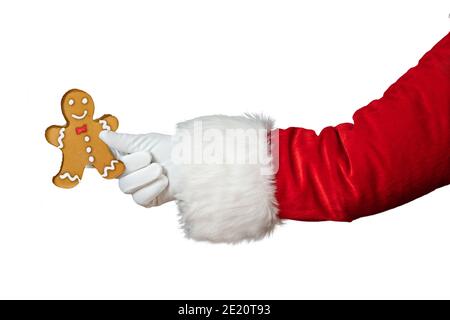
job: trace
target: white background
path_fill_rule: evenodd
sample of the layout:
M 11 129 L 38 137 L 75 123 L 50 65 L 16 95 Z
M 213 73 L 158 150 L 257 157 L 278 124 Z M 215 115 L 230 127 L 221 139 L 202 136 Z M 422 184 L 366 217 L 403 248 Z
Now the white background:
M 449 188 L 443 188 L 394 210 L 350 223 L 306 223 L 290 221 L 276 230 L 273 236 L 260 242 L 233 246 L 199 243 L 184 239 L 177 222 L 177 212 L 174 202 L 152 210 L 141 208 L 120 192 L 115 181 L 103 181 L 94 170 L 89 170 L 79 186 L 71 190 L 60 190 L 50 182 L 60 165 L 60 151 L 44 140 L 44 129 L 51 124 L 64 124 L 58 102 L 65 91 L 74 87 L 86 90 L 95 98 L 97 116 L 110 112 L 121 120 L 119 131 L 136 133 L 155 132 L 171 133 L 176 122 L 201 115 L 219 113 L 264 112 L 276 119 L 279 127 L 299 126 L 318 129 L 350 120 L 354 111 L 376 98 L 449 31 L 449 1 L 248 1 L 3 1 L 0 5 L 0 93 L 2 150 L 0 188 L 0 298 L 386 298 L 450 298 L 450 223 Z

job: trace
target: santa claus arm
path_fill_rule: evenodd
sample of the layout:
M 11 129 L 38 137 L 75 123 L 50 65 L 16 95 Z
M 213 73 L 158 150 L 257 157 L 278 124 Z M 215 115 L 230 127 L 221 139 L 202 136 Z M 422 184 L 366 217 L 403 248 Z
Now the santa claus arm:
M 386 210 L 410 201 L 450 182 L 450 33 L 421 59 L 418 65 L 410 70 L 388 89 L 382 98 L 374 101 L 354 113 L 353 122 L 325 128 L 318 136 L 313 130 L 298 128 L 274 130 L 271 119 L 257 116 L 234 117 L 214 116 L 201 117 L 178 124 L 174 139 L 162 139 L 155 135 L 120 135 L 106 143 L 113 147 L 125 146 L 126 153 L 135 152 L 130 159 L 141 159 L 145 155 L 148 163 L 148 150 L 162 166 L 169 179 L 169 185 L 153 182 L 149 177 L 151 163 L 145 171 L 141 169 L 123 178 L 122 185 L 133 183 L 133 199 L 144 206 L 159 205 L 154 190 L 160 190 L 171 199 L 176 199 L 179 207 L 181 224 L 187 236 L 197 240 L 232 243 L 262 238 L 271 232 L 281 219 L 312 221 L 326 220 L 347 221 Z M 273 151 L 268 158 L 263 156 L 269 147 Z
M 348 123 L 326 128 L 317 136 L 314 131 L 298 128 L 279 130 L 279 170 L 276 177 L 277 195 L 280 218 L 312 221 L 323 220 L 350 221 L 360 217 L 384 211 L 412 200 L 440 187 L 450 183 L 450 35 L 449 34 L 422 58 L 417 66 L 411 69 L 387 90 L 382 98 L 374 101 L 354 114 L 354 124 Z
M 440 187 L 450 183 L 450 33 L 421 59 L 418 65 L 410 70 L 388 89 L 382 98 L 374 101 L 354 114 L 353 123 L 344 123 L 334 127 L 326 127 L 318 136 L 314 131 L 301 128 L 276 129 L 277 139 L 272 139 L 273 159 L 271 165 L 276 175 L 267 174 L 263 164 L 243 165 L 187 165 L 181 166 L 183 188 L 178 197 L 182 219 L 187 235 L 196 239 L 215 241 L 235 242 L 245 239 L 257 239 L 269 233 L 281 218 L 308 221 L 332 220 L 339 221 L 350 221 L 360 217 L 384 211 L 412 200 Z M 219 117 L 200 117 L 203 128 L 224 131 L 235 128 L 250 130 L 270 129 L 272 122 L 259 118 Z M 195 124 L 198 118 L 179 125 L 178 130 L 195 134 Z M 262 141 L 248 141 L 245 150 L 257 150 Z
M 108 114 L 107 114 L 95 120 L 97 122 L 101 125 L 103 130 L 117 131 L 119 124 L 118 120 L 115 116 Z

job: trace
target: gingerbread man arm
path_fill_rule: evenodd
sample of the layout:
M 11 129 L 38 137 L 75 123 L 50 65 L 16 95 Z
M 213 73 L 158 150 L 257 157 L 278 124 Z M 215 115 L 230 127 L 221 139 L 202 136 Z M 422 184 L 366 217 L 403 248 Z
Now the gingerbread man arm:
M 63 143 L 65 127 L 61 126 L 53 125 L 46 129 L 45 136 L 47 141 L 51 144 L 59 148 L 63 148 Z
M 115 116 L 108 114 L 107 114 L 95 120 L 97 122 L 102 126 L 103 130 L 107 130 L 116 131 L 118 127 L 119 123 L 117 118 Z

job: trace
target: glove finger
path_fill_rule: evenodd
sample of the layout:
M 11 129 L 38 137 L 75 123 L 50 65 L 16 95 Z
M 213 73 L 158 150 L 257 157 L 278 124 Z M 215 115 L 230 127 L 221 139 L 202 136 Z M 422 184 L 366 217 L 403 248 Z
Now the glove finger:
M 154 201 L 167 186 L 168 184 L 168 178 L 162 174 L 158 179 L 146 186 L 133 193 L 133 198 L 136 203 L 140 205 L 146 207 L 150 207 L 154 205 Z
M 123 153 L 118 151 L 118 150 L 111 148 L 109 148 L 115 159 L 121 160 L 121 159 L 125 154 Z
M 119 179 L 119 186 L 122 192 L 128 194 L 132 193 L 155 180 L 162 175 L 162 167 L 157 163 L 153 163 L 143 168 L 131 173 L 128 175 Z
M 122 177 L 124 177 L 138 170 L 150 165 L 152 158 L 150 153 L 145 151 L 140 151 L 142 152 L 138 152 L 123 156 L 122 155 L 119 159 L 124 163 L 126 168 L 124 174 L 123 172 Z

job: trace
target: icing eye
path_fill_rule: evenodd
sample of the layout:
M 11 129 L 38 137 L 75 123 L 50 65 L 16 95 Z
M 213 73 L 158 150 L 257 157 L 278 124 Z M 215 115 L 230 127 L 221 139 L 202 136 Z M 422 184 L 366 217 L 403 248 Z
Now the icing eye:
M 82 104 L 86 105 L 88 103 L 88 99 L 85 97 L 81 100 Z
M 73 99 L 69 99 L 68 103 L 70 107 L 71 106 L 74 105 L 75 101 Z

